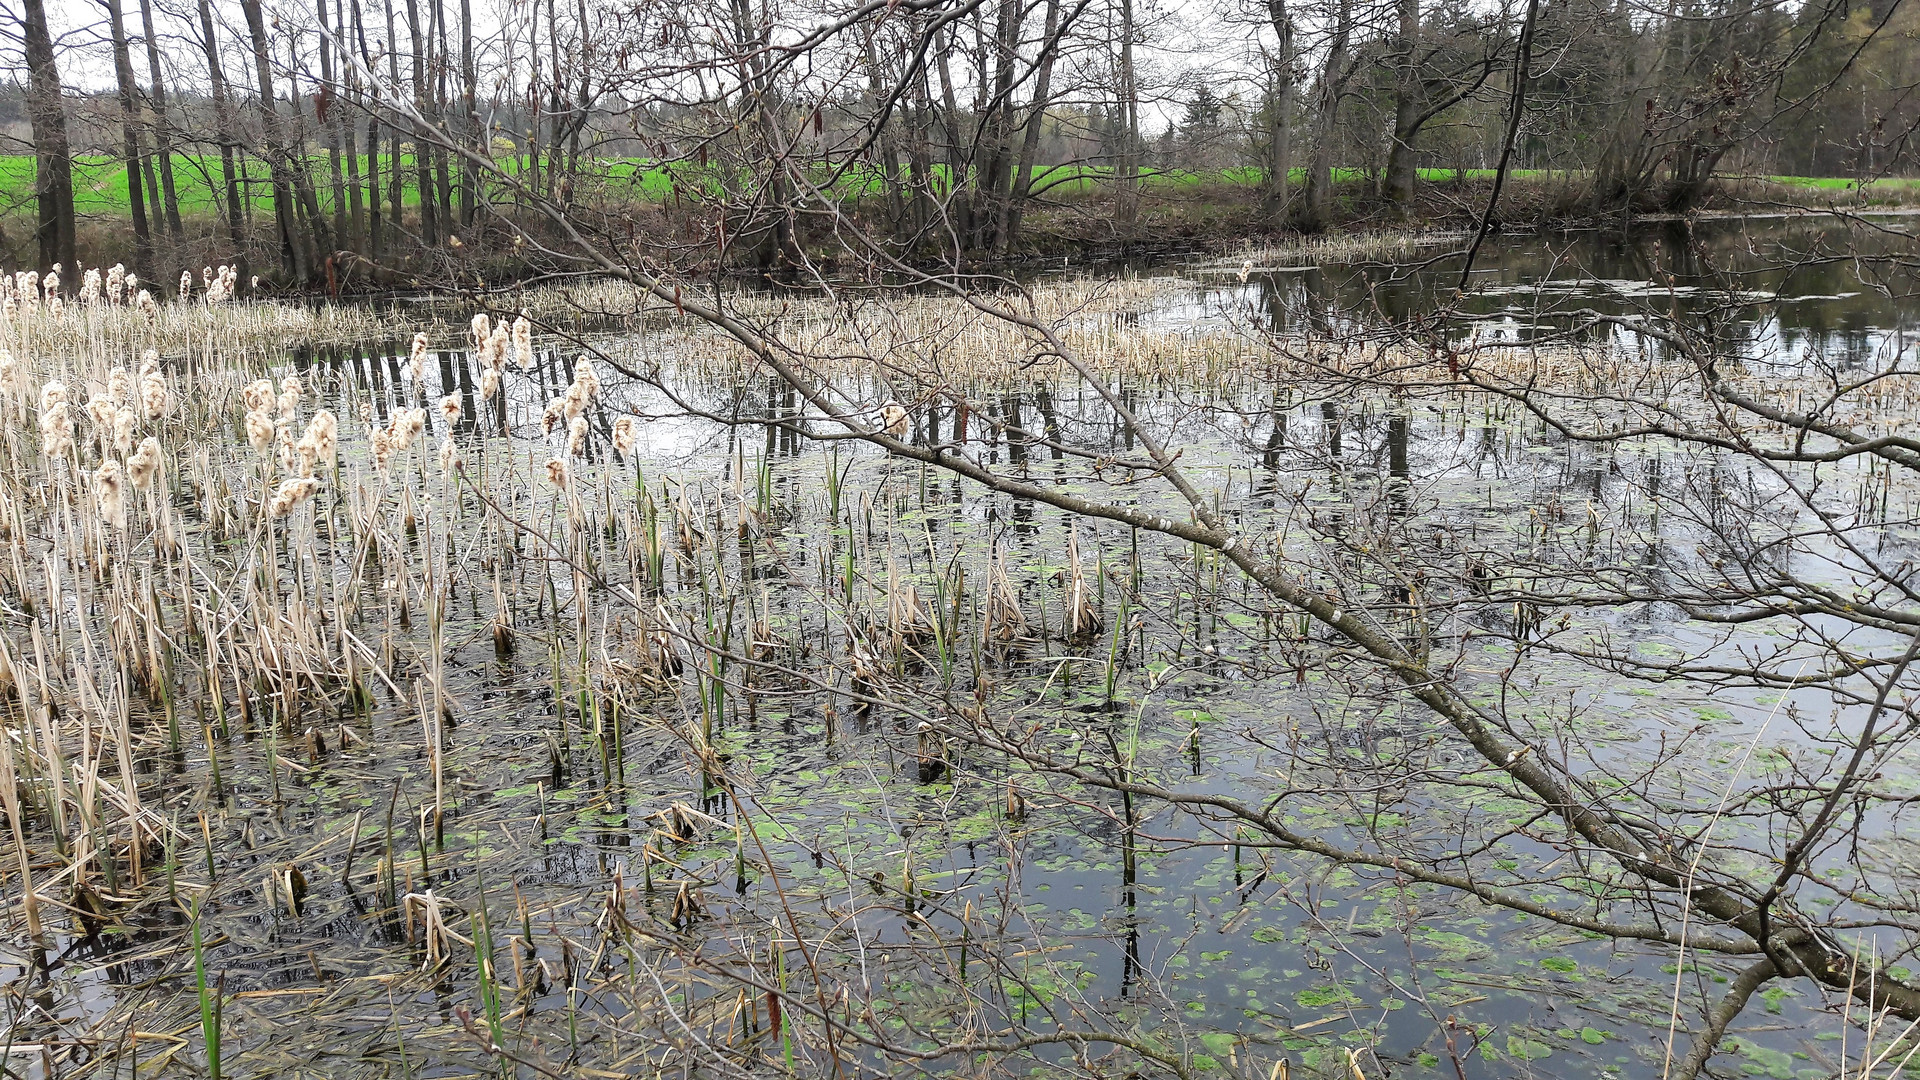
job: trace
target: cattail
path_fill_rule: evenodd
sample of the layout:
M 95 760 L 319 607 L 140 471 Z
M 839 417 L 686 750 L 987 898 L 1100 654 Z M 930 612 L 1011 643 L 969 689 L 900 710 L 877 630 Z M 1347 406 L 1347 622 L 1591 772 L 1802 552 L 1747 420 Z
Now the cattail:
M 81 304 L 88 307 L 97 302 L 100 295 L 102 284 L 101 274 L 97 268 L 91 268 L 85 271 L 79 297 Z
M 282 422 L 292 422 L 297 412 L 298 404 L 302 391 L 302 382 L 296 376 L 286 376 L 281 383 L 281 392 L 277 400 L 279 416 Z
M 132 378 L 125 367 L 115 366 L 110 371 L 107 390 L 108 397 L 116 403 L 131 404 L 136 402 L 132 392 L 133 385 Z
M 570 385 L 566 393 L 561 400 L 561 406 L 564 418 L 570 421 L 577 418 L 584 412 L 588 399 L 588 391 L 583 383 L 576 381 Z
M 637 428 L 632 418 L 623 416 L 616 421 L 613 428 L 612 439 L 614 447 L 624 458 L 630 456 L 637 443 Z
M 65 305 L 62 297 L 55 295 L 49 298 L 47 302 L 47 309 L 50 316 L 55 319 L 61 318 L 65 310 Z
M 133 437 L 138 415 L 132 407 L 121 406 L 117 411 L 113 419 L 112 432 L 112 440 L 115 451 L 124 456 L 133 450 Z
M 142 411 L 149 420 L 154 420 L 166 415 L 170 408 L 170 392 L 165 378 L 156 370 L 143 374 L 141 379 L 140 400 Z
M 243 389 L 243 400 L 248 410 L 265 412 L 274 410 L 277 405 L 277 400 L 272 382 L 268 379 L 257 379 Z
M 492 399 L 498 391 L 500 385 L 500 381 L 498 372 L 490 368 L 483 372 L 480 385 L 480 396 L 483 401 Z
M 534 354 L 531 339 L 531 324 L 523 312 L 513 323 L 511 333 L 514 353 L 516 362 L 522 371 L 529 371 L 534 364 Z
M 0 396 L 11 400 L 21 371 L 20 366 L 9 350 L 0 346 Z
M 42 282 L 45 296 L 49 302 L 59 297 L 61 270 L 61 264 L 55 263 L 52 269 L 45 277 Z
M 276 428 L 269 414 L 256 410 L 251 410 L 246 413 L 245 424 L 248 442 L 255 451 L 262 451 L 272 444 L 275 438 Z
M 146 316 L 150 321 L 158 317 L 158 308 L 151 294 L 146 290 L 142 289 L 137 293 L 136 306 L 140 312 Z
M 178 300 L 184 304 L 190 296 L 193 284 L 193 278 L 190 271 L 183 269 L 180 276 L 178 295 Z
M 111 398 L 103 394 L 91 396 L 87 404 L 86 411 L 103 446 L 106 445 L 111 436 L 112 428 L 117 412 L 117 407 Z
M 556 427 L 560 425 L 565 414 L 565 403 L 564 399 L 557 398 L 550 401 L 544 410 L 542 420 L 543 434 L 551 434 Z
M 71 455 L 74 451 L 73 426 L 68 404 L 64 399 L 64 388 L 61 396 L 48 404 L 43 391 L 43 405 L 40 421 L 44 452 L 50 458 L 63 458 Z
M 470 326 L 474 348 L 476 352 L 480 350 L 490 338 L 490 320 L 487 314 L 483 312 L 473 316 Z
M 323 463 L 331 464 L 336 454 L 338 425 L 335 415 L 329 410 L 320 410 L 314 415 L 307 428 L 307 437 L 313 438 L 317 460 Z
M 567 443 L 568 455 L 577 457 L 583 454 L 586 446 L 589 432 L 587 421 L 584 417 L 576 416 L 570 423 Z
M 126 284 L 126 271 L 123 264 L 116 264 L 108 270 L 106 277 L 106 291 L 109 302 L 114 305 L 118 305 L 123 301 Z
M 276 491 L 269 506 L 270 514 L 274 517 L 284 517 L 299 505 L 316 494 L 319 488 L 319 481 L 311 477 L 296 477 L 283 482 Z
M 446 423 L 452 425 L 458 421 L 462 413 L 462 404 L 458 393 L 449 393 L 442 398 L 439 403 L 439 409 Z
M 103 522 L 117 531 L 125 530 L 126 524 L 125 491 L 120 463 L 109 457 L 94 474 L 95 492 Z
M 387 429 L 382 428 L 373 430 L 369 438 L 371 452 L 376 470 L 383 476 L 388 472 L 391 459 L 395 451 L 394 440 Z
M 557 458 L 550 458 L 546 464 L 547 475 L 550 483 L 563 490 L 567 488 L 570 480 L 568 468 L 565 462 Z
M 397 412 L 388 432 L 397 452 L 403 452 L 409 449 L 414 440 L 423 432 L 425 424 L 425 409 L 402 409 Z
M 503 323 L 496 326 L 488 340 L 485 357 L 485 367 L 495 370 L 504 370 L 507 362 L 511 346 L 508 327 Z
M 161 456 L 161 449 L 158 440 L 150 436 L 142 441 L 136 451 L 128 458 L 127 465 L 129 478 L 134 488 L 141 490 L 147 490 L 156 478 Z
M 411 382 L 417 387 L 422 383 L 428 350 L 428 338 L 424 331 L 416 333 L 413 339 L 410 353 L 408 369 Z
M 439 452 L 439 464 L 443 473 L 450 475 L 464 465 L 464 460 L 460 454 L 456 442 L 452 435 L 448 435 L 443 439 Z
M 908 433 L 910 426 L 910 415 L 907 409 L 897 402 L 889 402 L 882 409 L 883 431 L 894 438 L 903 438 Z
M 601 388 L 601 383 L 594 365 L 589 358 L 582 356 L 577 360 L 574 377 L 575 384 L 583 387 L 588 398 L 595 396 Z

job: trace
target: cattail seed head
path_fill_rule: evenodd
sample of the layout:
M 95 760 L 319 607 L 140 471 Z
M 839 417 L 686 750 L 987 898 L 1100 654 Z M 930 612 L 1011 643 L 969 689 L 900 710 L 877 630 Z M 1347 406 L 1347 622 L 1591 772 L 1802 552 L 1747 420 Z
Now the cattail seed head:
M 149 436 L 142 441 L 137 449 L 128 459 L 127 465 L 129 478 L 134 488 L 141 490 L 149 489 L 157 476 L 161 455 L 160 444 L 156 438 Z
M 624 457 L 630 456 L 637 443 L 637 428 L 632 418 L 622 416 L 614 423 L 612 438 L 615 449 Z
M 258 410 L 251 410 L 246 413 L 245 424 L 248 442 L 255 451 L 263 451 L 273 443 L 276 432 L 275 424 L 269 414 Z
M 132 407 L 122 406 L 115 413 L 112 429 L 112 440 L 115 451 L 123 456 L 131 452 L 134 444 L 133 437 L 138 418 L 136 411 Z
M 94 474 L 94 487 L 102 521 L 116 531 L 124 530 L 126 526 L 125 490 L 120 463 L 109 457 Z
M 547 475 L 550 483 L 563 490 L 567 488 L 570 480 L 568 467 L 565 462 L 557 458 L 550 458 L 546 464 Z
M 458 421 L 462 413 L 462 404 L 458 393 L 449 393 L 442 398 L 439 403 L 439 409 L 446 423 L 452 425 Z
M 418 387 L 423 378 L 428 349 L 428 338 L 425 332 L 421 331 L 414 336 L 410 352 L 408 370 L 411 382 Z
M 463 466 L 464 460 L 460 454 L 453 436 L 449 435 L 443 439 L 439 452 L 439 464 L 443 473 L 450 475 Z
M 515 360 L 522 371 L 530 370 L 534 362 L 534 354 L 531 339 L 531 324 L 523 312 L 512 324 L 512 341 Z
M 582 455 L 587 444 L 589 431 L 586 419 L 582 416 L 577 416 L 572 419 L 569 427 L 567 447 L 570 456 L 578 457 Z
M 283 482 L 276 491 L 269 505 L 269 511 L 273 517 L 284 517 L 299 505 L 316 494 L 319 488 L 319 481 L 311 477 L 296 477 Z
M 491 400 L 499 390 L 500 380 L 498 372 L 490 368 L 483 372 L 480 385 L 480 395 L 483 400 Z

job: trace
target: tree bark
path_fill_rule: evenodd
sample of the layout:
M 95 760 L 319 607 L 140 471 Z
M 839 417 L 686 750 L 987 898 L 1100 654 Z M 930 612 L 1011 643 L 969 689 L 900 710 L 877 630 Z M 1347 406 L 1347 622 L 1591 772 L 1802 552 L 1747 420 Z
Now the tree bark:
M 413 127 L 422 246 L 431 249 L 439 246 L 435 190 L 428 134 L 417 122 Z M 417 0 L 406 0 L 406 17 L 412 45 L 411 78 L 416 112 L 424 118 L 432 113 L 427 90 L 425 40 Z
M 1288 202 L 1292 159 L 1292 112 L 1294 105 L 1294 25 L 1284 0 L 1268 0 L 1269 19 L 1277 38 L 1269 106 L 1269 160 L 1266 181 L 1266 209 L 1268 217 L 1276 217 L 1285 213 Z
M 275 218 L 280 237 L 283 269 L 294 282 L 308 281 L 310 265 L 298 222 L 292 182 L 275 98 L 269 46 L 260 0 L 241 0 L 252 42 L 259 96 L 258 104 L 263 126 L 264 151 L 268 162 L 275 209 Z
M 119 0 L 103 0 L 108 13 L 115 73 L 121 110 L 123 147 L 135 244 L 135 270 L 140 276 L 159 283 L 154 276 L 153 245 L 142 179 L 142 157 L 139 136 L 139 116 L 124 19 Z
M 248 257 L 244 227 L 245 217 L 235 159 L 235 143 L 232 106 L 229 86 L 220 63 L 218 43 L 209 0 L 199 0 L 199 14 L 211 90 L 214 99 L 216 132 L 221 151 L 229 239 L 234 251 L 233 257 L 243 279 L 247 277 Z
M 155 141 L 167 229 L 176 243 L 183 240 L 183 227 L 179 213 L 176 184 L 172 164 L 173 135 L 167 96 L 151 9 L 151 0 L 140 0 L 143 32 L 150 71 L 150 100 L 154 115 Z
M 35 194 L 37 217 L 36 236 L 41 270 L 50 269 L 54 264 L 75 267 L 76 219 L 72 188 L 70 154 L 65 122 L 64 99 L 43 0 L 23 0 L 24 49 L 29 71 L 29 112 L 36 159 Z

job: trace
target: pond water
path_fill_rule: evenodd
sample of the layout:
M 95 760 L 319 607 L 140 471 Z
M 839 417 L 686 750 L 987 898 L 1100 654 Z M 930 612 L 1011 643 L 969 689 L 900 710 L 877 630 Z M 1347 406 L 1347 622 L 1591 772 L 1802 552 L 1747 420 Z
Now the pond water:
M 404 338 L 217 358 L 182 338 L 168 358 L 184 400 L 165 498 L 134 513 L 134 535 L 170 517 L 185 554 L 134 545 L 116 570 L 91 574 L 48 469 L 11 434 L 24 559 L 62 572 L 13 578 L 8 652 L 66 715 L 83 701 L 125 702 L 127 759 L 97 730 L 43 738 L 10 713 L 31 805 L 24 820 L 50 940 L 36 955 L 9 900 L 9 1065 L 18 1075 L 205 1075 L 204 1000 L 216 999 L 225 1075 L 864 1075 L 1047 1067 L 1118 1076 L 1151 1054 L 1206 1075 L 1456 1075 L 1479 1077 L 1658 1075 L 1678 1000 L 1684 1033 L 1732 970 L 1707 957 L 1601 938 L 1366 868 L 1279 851 L 1234 825 L 1071 781 L 1066 768 L 1273 806 L 1289 826 L 1371 854 L 1436 851 L 1505 888 L 1577 908 L 1558 842 L 1372 670 L 1257 597 L 1216 554 L 979 489 L 868 447 L 803 438 L 800 402 L 768 377 L 732 374 L 696 333 L 582 318 L 579 332 L 611 359 L 660 383 L 604 372 L 566 495 L 545 474 L 569 435 L 542 422 L 570 385 L 575 347 L 542 334 L 533 365 L 488 402 L 480 363 L 444 327 L 415 385 Z M 1172 368 L 1130 387 L 1137 422 L 1174 444 L 1243 534 L 1266 536 L 1342 594 L 1384 601 L 1409 587 L 1359 551 L 1390 542 L 1412 563 L 1515 550 L 1569 573 L 1657 558 L 1682 574 L 1703 555 L 1708 523 L 1661 516 L 1659 497 L 1717 467 L 1703 455 L 1570 446 L 1515 413 L 1466 397 L 1281 396 L 1251 368 Z M 1247 332 L 1348 332 L 1422 321 L 1452 341 L 1526 337 L 1578 325 L 1577 310 L 1679 312 L 1769 364 L 1857 365 L 1904 350 L 1918 316 L 1899 237 L 1877 236 L 1887 258 L 1843 259 L 1830 231 L 1753 221 L 1638 234 L 1491 238 L 1464 299 L 1449 308 L 1458 261 L 1170 268 L 1135 302 L 1097 311 L 1091 333 L 1153 340 L 1183 363 Z M 1481 606 L 1464 590 L 1433 624 L 1460 680 L 1597 771 L 1669 765 L 1641 794 L 1710 803 L 1783 712 L 1825 701 L 1623 680 L 1533 649 L 1526 613 Z M 272 465 L 246 447 L 238 391 L 253 375 L 299 373 L 293 434 L 321 407 L 341 418 L 341 470 L 271 529 L 247 510 L 272 494 Z M 1005 430 L 1030 429 L 1111 462 L 1137 456 L 1134 431 L 1072 379 L 1030 372 L 994 381 L 956 363 L 950 372 Z M 1769 1076 L 1830 1075 L 1844 1057 L 1838 1008 L 1805 982 L 1779 984 L 1741 1018 L 1722 1064 Z M 132 768 L 153 836 L 93 870 L 62 843 L 55 773 L 90 761 L 96 783 Z M 1174 514 L 1170 492 L 1111 482 L 1085 460 L 975 427 L 983 462 Z M 1654 603 L 1577 613 L 1581 621 L 1675 653 L 1737 646 Z M 175 689 L 155 694 L 104 655 L 130 612 L 154 627 L 131 636 Z M 367 444 L 408 405 L 426 406 L 425 433 L 381 475 Z M 842 371 L 847 401 L 907 400 L 910 371 Z M 966 411 L 930 401 L 911 410 L 914 439 L 968 441 Z M 1892 823 L 1864 828 L 1860 864 L 1898 858 Z M 463 457 L 468 480 L 448 480 L 432 459 L 442 437 Z M 1910 543 L 1911 506 L 1892 507 L 1887 542 Z M 629 453 L 611 449 L 619 417 L 639 418 Z M 1631 911 L 1630 896 L 1602 886 L 1595 904 Z M 93 835 L 129 819 L 109 798 Z

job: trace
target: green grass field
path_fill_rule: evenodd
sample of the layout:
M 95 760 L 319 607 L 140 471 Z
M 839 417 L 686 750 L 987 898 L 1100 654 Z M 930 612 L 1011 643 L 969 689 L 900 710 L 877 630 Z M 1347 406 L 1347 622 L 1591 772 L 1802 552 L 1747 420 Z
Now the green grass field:
M 646 161 L 622 160 L 604 164 L 604 184 L 657 204 L 669 200 L 676 183 L 711 188 L 717 184 L 716 171 L 682 162 L 662 167 Z M 82 217 L 126 217 L 131 209 L 126 169 L 113 157 L 74 158 L 75 208 Z M 186 216 L 214 215 L 224 201 L 222 169 L 217 155 L 173 154 L 175 185 L 181 212 Z M 1173 170 L 1144 172 L 1140 183 L 1148 190 L 1169 191 L 1213 185 L 1252 187 L 1264 181 L 1265 171 L 1251 166 L 1203 172 Z M 1105 190 L 1115 176 L 1112 167 L 1082 165 L 1038 168 L 1034 178 L 1037 186 L 1052 198 L 1086 195 Z M 31 212 L 34 159 L 29 155 L 0 155 L 0 213 Z M 271 206 L 267 168 L 262 161 L 248 160 L 242 163 L 241 191 L 255 212 Z M 1761 178 L 1778 184 L 1835 192 L 1858 189 L 1858 180 L 1838 177 L 1777 176 Z M 882 187 L 878 172 L 861 170 L 844 175 L 837 189 L 851 199 L 876 192 Z M 418 205 L 417 169 L 411 157 L 402 157 L 403 203 Z M 1872 190 L 1891 192 L 1920 191 L 1920 179 L 1895 178 L 1873 181 Z M 331 211 L 331 193 L 325 156 L 313 159 L 323 205 Z M 1456 181 L 1457 169 L 1420 169 L 1422 181 L 1436 184 Z M 1542 170 L 1515 170 L 1511 175 L 1520 181 L 1569 174 Z M 1357 182 L 1368 178 L 1363 169 L 1336 169 L 1337 182 Z M 382 187 L 391 175 L 391 156 L 381 155 Z M 1467 169 L 1467 179 L 1491 179 L 1492 169 Z M 939 166 L 935 185 L 944 188 L 950 173 Z M 1293 169 L 1292 183 L 1304 183 L 1305 169 Z M 367 156 L 361 155 L 363 183 Z M 513 159 L 502 160 L 511 169 Z

